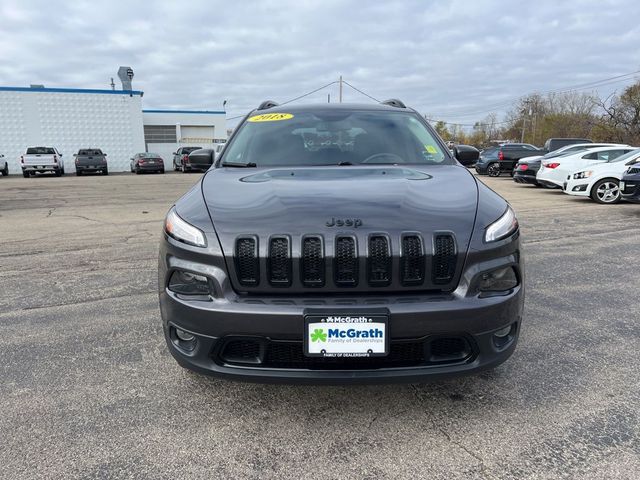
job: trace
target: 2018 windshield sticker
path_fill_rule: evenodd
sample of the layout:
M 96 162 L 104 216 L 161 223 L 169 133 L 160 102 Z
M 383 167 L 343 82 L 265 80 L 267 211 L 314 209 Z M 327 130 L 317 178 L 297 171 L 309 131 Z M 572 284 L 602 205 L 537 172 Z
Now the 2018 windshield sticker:
M 295 116 L 289 113 L 270 113 L 268 114 L 264 114 L 256 115 L 251 117 L 246 121 L 251 122 L 263 122 L 280 121 L 289 120 Z

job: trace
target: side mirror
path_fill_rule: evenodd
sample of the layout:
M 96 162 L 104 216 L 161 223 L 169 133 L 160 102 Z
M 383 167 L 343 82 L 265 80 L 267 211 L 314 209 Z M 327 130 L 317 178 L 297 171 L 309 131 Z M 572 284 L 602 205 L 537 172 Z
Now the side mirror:
M 478 161 L 480 154 L 479 150 L 472 146 L 468 145 L 456 145 L 453 150 L 455 158 L 464 166 L 470 166 L 474 165 Z
M 177 152 L 173 152 L 172 155 L 177 155 Z

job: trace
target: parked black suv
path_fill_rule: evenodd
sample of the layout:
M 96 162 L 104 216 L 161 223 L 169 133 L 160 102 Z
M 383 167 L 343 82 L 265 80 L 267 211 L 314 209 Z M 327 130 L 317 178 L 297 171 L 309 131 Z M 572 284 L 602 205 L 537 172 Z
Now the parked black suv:
M 191 166 L 189 164 L 189 154 L 194 151 L 202 149 L 202 147 L 193 146 L 191 147 L 181 147 L 175 152 L 173 152 L 173 165 L 174 171 L 178 171 L 187 172 L 191 170 Z
M 171 208 L 167 216 L 159 253 L 159 296 L 165 336 L 171 354 L 183 367 L 223 377 L 257 381 L 336 383 L 416 381 L 492 368 L 506 360 L 515 349 L 522 319 L 524 294 L 522 256 L 517 219 L 508 204 L 456 161 L 424 117 L 395 99 L 380 105 L 325 104 L 309 106 L 282 106 L 266 101 L 238 126 L 220 157 L 196 185 Z
M 512 175 L 517 161 L 523 158 L 536 155 L 542 155 L 545 153 L 533 145 L 521 143 L 511 143 L 483 150 L 478 161 L 475 166 L 477 173 L 497 177 L 503 172 L 507 172 Z

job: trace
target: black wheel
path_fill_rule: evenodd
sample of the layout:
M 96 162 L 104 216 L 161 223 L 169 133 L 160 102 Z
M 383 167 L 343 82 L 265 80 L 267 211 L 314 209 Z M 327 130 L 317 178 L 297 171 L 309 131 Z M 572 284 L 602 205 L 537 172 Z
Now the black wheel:
M 23 177 L 25 178 L 29 178 L 30 176 L 29 172 L 25 171 L 23 171 Z
M 539 188 L 543 188 L 543 185 L 539 183 L 536 182 L 534 185 L 535 185 L 535 187 Z
M 76 172 L 76 176 L 80 176 L 82 175 L 82 171 L 81 170 L 77 170 Z
M 7 176 L 8 174 L 8 164 L 9 163 L 5 162 L 5 165 L 2 171 L 1 170 L 2 176 Z
M 602 204 L 617 204 L 620 200 L 620 196 L 619 181 L 616 179 L 609 178 L 607 179 L 603 179 L 599 181 L 592 187 L 590 197 L 596 202 Z
M 496 177 L 500 176 L 500 167 L 498 163 L 492 163 L 488 166 L 487 170 L 487 174 L 491 177 Z
M 54 169 L 54 173 L 56 177 L 60 177 L 62 174 L 61 170 L 60 169 L 56 169 L 55 171 Z
M 104 175 L 109 175 L 108 169 L 104 169 L 103 172 Z
M 139 168 L 139 167 L 136 166 L 135 171 L 135 172 L 138 176 L 141 172 Z
M 161 170 L 159 170 L 160 175 L 161 174 L 164 174 L 165 172 L 165 170 L 163 169 Z

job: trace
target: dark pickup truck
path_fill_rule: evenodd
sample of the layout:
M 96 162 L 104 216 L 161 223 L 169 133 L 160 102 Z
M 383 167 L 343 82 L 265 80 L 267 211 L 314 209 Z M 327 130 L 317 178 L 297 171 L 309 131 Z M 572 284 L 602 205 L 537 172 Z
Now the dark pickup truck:
M 100 172 L 105 175 L 108 175 L 107 154 L 102 152 L 100 149 L 80 149 L 77 154 L 74 154 L 75 162 L 76 175 L 80 177 L 83 173 L 92 172 L 96 173 Z

